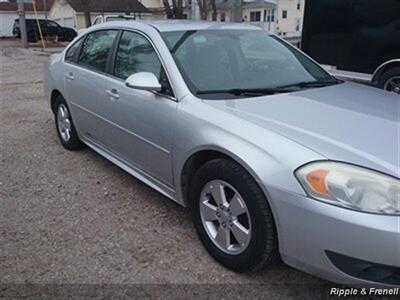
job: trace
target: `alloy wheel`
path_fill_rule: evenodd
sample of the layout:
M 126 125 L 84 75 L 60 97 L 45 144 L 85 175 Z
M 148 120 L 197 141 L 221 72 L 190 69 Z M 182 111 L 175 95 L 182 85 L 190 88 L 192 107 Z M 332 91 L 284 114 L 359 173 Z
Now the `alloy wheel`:
M 64 141 L 67 142 L 70 140 L 71 136 L 71 130 L 72 130 L 71 126 L 71 122 L 67 107 L 63 104 L 58 105 L 57 116 L 58 129 L 61 136 Z
M 231 255 L 239 254 L 246 250 L 251 238 L 251 223 L 249 211 L 242 197 L 236 189 L 225 181 L 219 180 L 213 180 L 205 185 L 201 192 L 200 205 L 200 215 L 202 223 L 209 237 L 218 248 L 224 252 Z
M 394 93 L 400 94 L 400 76 L 396 76 L 387 80 L 385 84 L 384 85 L 384 89 L 388 91 L 390 91 Z

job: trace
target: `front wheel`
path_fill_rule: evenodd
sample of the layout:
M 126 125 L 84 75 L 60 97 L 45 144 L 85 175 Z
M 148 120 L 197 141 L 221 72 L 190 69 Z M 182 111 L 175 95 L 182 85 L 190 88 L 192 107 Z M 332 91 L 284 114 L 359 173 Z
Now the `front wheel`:
M 390 69 L 383 74 L 379 80 L 378 86 L 384 90 L 398 94 L 400 94 L 400 67 L 396 67 L 391 69 Z
M 79 138 L 72 120 L 71 114 L 67 104 L 63 97 L 61 95 L 56 98 L 55 104 L 55 120 L 57 132 L 60 141 L 64 147 L 69 150 L 78 150 L 83 148 L 83 144 Z
M 191 208 L 193 221 L 197 232 L 202 242 L 212 257 L 229 269 L 239 272 L 251 271 L 265 267 L 275 261 L 278 255 L 278 242 L 274 219 L 267 200 L 258 184 L 246 170 L 235 162 L 225 159 L 216 159 L 205 164 L 197 171 L 190 185 Z

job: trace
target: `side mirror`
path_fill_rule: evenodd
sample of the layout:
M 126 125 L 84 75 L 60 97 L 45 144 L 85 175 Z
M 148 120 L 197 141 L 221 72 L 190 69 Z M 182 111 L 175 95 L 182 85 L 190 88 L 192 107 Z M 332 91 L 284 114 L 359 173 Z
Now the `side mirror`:
M 153 92 L 157 92 L 161 91 L 162 87 L 157 78 L 153 73 L 149 72 L 141 72 L 133 74 L 126 79 L 125 84 L 126 86 L 131 88 L 149 91 Z

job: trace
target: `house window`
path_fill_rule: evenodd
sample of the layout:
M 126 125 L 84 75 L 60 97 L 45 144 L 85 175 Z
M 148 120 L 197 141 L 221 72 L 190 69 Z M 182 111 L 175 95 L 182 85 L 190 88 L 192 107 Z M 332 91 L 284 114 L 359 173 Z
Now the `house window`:
M 301 8 L 301 0 L 297 0 L 297 10 L 300 10 Z
M 261 21 L 261 12 L 259 11 L 253 11 L 251 12 L 250 13 L 250 22 L 257 22 Z
M 288 11 L 286 10 L 282 10 L 282 19 L 287 19 Z
M 269 9 L 267 12 L 267 22 L 274 22 L 275 20 L 275 9 Z
M 226 19 L 225 14 L 225 12 L 221 12 L 220 15 L 220 20 L 221 22 L 225 22 L 225 17 Z
M 266 22 L 267 20 L 267 10 L 264 10 L 263 13 L 264 13 L 263 16 L 263 21 Z
M 299 17 L 296 21 L 296 31 L 299 32 L 300 30 L 301 20 Z

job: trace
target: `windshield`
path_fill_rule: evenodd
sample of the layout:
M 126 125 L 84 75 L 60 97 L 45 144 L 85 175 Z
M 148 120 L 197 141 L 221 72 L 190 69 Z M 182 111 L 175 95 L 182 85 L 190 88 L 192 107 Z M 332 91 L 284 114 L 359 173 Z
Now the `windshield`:
M 303 83 L 326 82 L 338 82 L 319 66 L 293 47 L 273 36 L 263 31 L 253 30 L 201 30 L 197 31 L 178 31 L 161 33 L 188 87 L 194 95 L 201 95 L 201 98 L 212 99 L 226 99 L 247 96 L 239 91 L 246 91 L 253 90 L 259 93 L 267 91 L 270 95 L 275 91 L 290 91 L 283 89 L 276 89 L 293 87 L 297 84 L 296 90 L 309 87 Z

